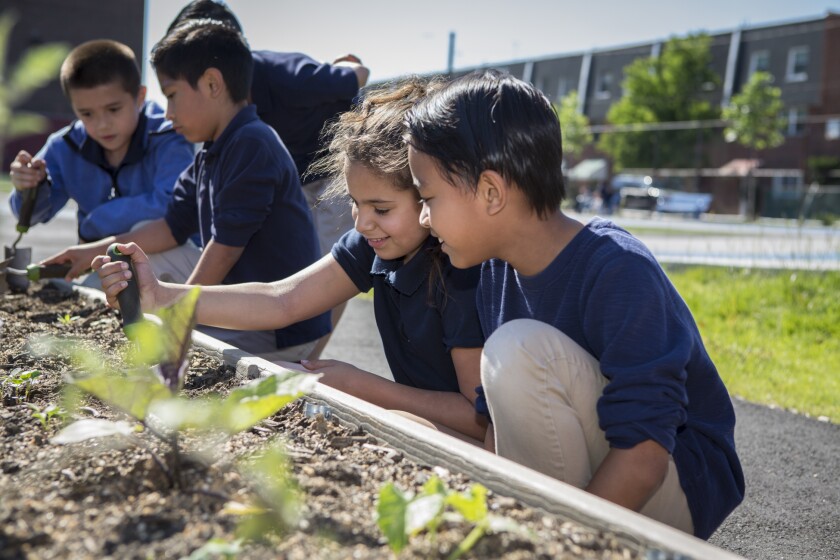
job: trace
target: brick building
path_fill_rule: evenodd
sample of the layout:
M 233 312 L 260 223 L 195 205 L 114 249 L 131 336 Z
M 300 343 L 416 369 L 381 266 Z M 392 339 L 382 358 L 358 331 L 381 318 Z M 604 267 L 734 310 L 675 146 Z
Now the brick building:
M 710 34 L 710 49 L 713 69 L 721 78 L 720 84 L 705 84 L 703 96 L 713 104 L 724 106 L 747 82 L 754 72 L 762 70 L 773 74 L 775 86 L 780 88 L 788 122 L 783 146 L 756 154 L 741 146 L 724 142 L 721 130 L 702 146 L 707 173 L 698 180 L 692 177 L 692 187 L 714 193 L 720 212 L 737 212 L 741 178 L 723 179 L 711 170 L 722 168 L 731 161 L 758 157 L 761 166 L 754 171 L 765 214 L 788 215 L 800 204 L 805 182 L 810 180 L 808 169 L 809 159 L 815 156 L 840 157 L 840 14 L 828 12 L 824 17 L 744 27 Z M 581 109 L 596 129 L 605 124 L 608 110 L 622 95 L 623 69 L 638 57 L 658 56 L 666 45 L 664 39 L 652 42 L 489 65 L 532 83 L 555 102 L 573 90 L 578 90 Z M 604 157 L 589 149 L 582 157 Z M 457 70 L 456 75 L 468 73 L 476 67 Z

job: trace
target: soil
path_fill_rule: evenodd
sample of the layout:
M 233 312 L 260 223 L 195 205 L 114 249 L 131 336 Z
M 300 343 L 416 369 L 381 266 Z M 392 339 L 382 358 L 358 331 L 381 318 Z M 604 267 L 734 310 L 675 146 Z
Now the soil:
M 105 438 L 67 446 L 49 443 L 63 423 L 54 417 L 45 428 L 32 415 L 30 404 L 42 409 L 51 404 L 61 404 L 64 379 L 74 368 L 67 358 L 37 355 L 37 335 L 71 337 L 118 362 L 126 344 L 116 312 L 75 293 L 64 293 L 50 286 L 30 288 L 29 293 L 0 295 L 0 382 L 17 371 L 41 371 L 26 394 L 4 383 L 0 411 L 0 558 L 184 558 L 213 538 L 234 542 L 239 518 L 222 511 L 227 501 L 247 502 L 255 482 L 237 469 L 243 458 L 266 448 L 272 441 L 283 440 L 297 485 L 305 493 L 299 523 L 283 536 L 269 536 L 265 542 L 244 544 L 241 558 L 394 558 L 374 519 L 378 490 L 389 481 L 402 490 L 418 491 L 434 473 L 452 489 L 464 492 L 472 482 L 464 476 L 441 468 L 418 464 L 359 429 L 303 414 L 303 401 L 298 401 L 257 426 L 213 446 L 188 434 L 183 441 L 182 487 L 173 486 L 147 449 Z M 515 500 L 490 492 L 487 500 L 492 513 L 515 521 L 528 530 L 532 538 L 512 533 L 487 534 L 465 557 L 470 558 L 643 558 L 646 551 L 628 540 L 524 506 Z M 222 395 L 246 380 L 237 377 L 234 369 L 198 352 L 192 352 L 184 392 L 196 398 L 214 393 Z M 445 521 L 434 538 L 422 533 L 412 539 L 399 558 L 446 558 L 473 528 L 462 521 Z M 127 417 L 89 396 L 64 421 L 92 417 L 127 421 Z M 142 432 L 139 440 L 162 456 L 168 451 L 158 440 Z

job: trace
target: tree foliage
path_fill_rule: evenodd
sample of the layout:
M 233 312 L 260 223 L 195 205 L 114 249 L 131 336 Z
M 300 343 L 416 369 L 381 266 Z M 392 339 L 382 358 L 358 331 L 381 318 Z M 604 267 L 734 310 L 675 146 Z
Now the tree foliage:
M 619 131 L 602 134 L 598 147 L 611 155 L 617 168 L 630 167 L 683 167 L 695 164 L 695 148 L 700 135 L 708 134 L 697 130 L 644 130 L 644 125 L 672 122 L 709 120 L 719 118 L 719 109 L 708 101 L 704 92 L 720 84 L 720 77 L 711 69 L 710 37 L 701 34 L 682 38 L 672 38 L 665 45 L 660 56 L 637 59 L 624 69 L 623 97 L 609 109 L 607 119 L 610 124 L 621 125 L 639 124 L 639 130 Z
M 70 49 L 63 43 L 48 43 L 32 47 L 26 50 L 13 68 L 7 68 L 7 52 L 12 30 L 17 21 L 17 17 L 11 10 L 0 14 L 0 156 L 8 139 L 19 136 L 43 132 L 48 125 L 48 121 L 42 116 L 35 113 L 14 110 L 36 91 L 51 81 L 56 75 L 61 64 Z
M 577 91 L 573 90 L 561 99 L 559 105 L 554 106 L 560 123 L 562 135 L 563 147 L 564 152 L 575 157 L 579 156 L 586 146 L 592 143 L 594 137 L 590 131 L 590 122 L 587 116 L 579 112 L 579 96 Z
M 784 142 L 783 128 L 786 122 L 782 115 L 783 105 L 780 88 L 772 85 L 772 76 L 766 72 L 755 72 L 740 92 L 732 97 L 730 104 L 723 111 L 722 118 L 729 122 L 723 134 L 728 141 L 735 141 L 749 148 L 761 150 L 778 146 Z

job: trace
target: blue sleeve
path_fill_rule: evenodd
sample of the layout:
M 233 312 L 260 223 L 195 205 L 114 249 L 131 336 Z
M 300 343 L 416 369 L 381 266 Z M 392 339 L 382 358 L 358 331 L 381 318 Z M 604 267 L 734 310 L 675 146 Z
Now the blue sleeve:
M 612 447 L 626 449 L 649 439 L 655 441 L 673 454 L 677 429 L 685 423 L 687 415 L 686 369 L 693 345 L 691 334 L 671 299 L 667 278 L 655 263 L 640 255 L 628 253 L 615 258 L 602 268 L 591 273 L 591 289 L 585 297 L 582 311 L 584 334 L 600 363 L 600 369 L 609 380 L 597 405 L 600 425 Z
M 443 342 L 449 352 L 454 348 L 478 348 L 484 346 L 484 338 L 479 320 L 476 302 L 476 291 L 479 279 L 480 265 L 467 269 L 458 269 L 448 264 L 446 255 L 440 256 L 446 263 L 443 270 L 443 283 L 444 289 L 437 291 L 436 303 L 441 313 L 443 329 Z
M 64 144 L 62 136 L 66 128 L 51 135 L 46 143 L 33 158 L 45 160 L 47 169 L 47 181 L 39 186 L 38 195 L 31 220 L 31 224 L 45 223 L 52 219 L 66 204 L 69 199 L 60 163 L 61 157 L 59 151 L 68 149 Z M 15 216 L 19 216 L 20 207 L 22 202 L 22 198 L 18 190 L 14 188 L 9 200 L 11 208 Z
M 283 99 L 285 104 L 292 107 L 310 107 L 340 101 L 351 101 L 359 91 L 358 80 L 354 70 L 350 67 L 333 65 L 319 62 L 305 55 L 292 55 L 285 58 L 282 65 L 274 66 L 268 78 L 271 95 Z
M 334 245 L 331 251 L 332 255 L 354 283 L 361 293 L 366 293 L 373 287 L 371 274 L 375 253 L 361 234 L 355 230 L 349 230 Z
M 194 162 L 180 175 L 176 181 L 164 218 L 174 238 L 180 245 L 185 243 L 199 229 L 197 198 L 197 188 L 195 178 L 196 163 Z
M 230 149 L 225 151 L 217 164 L 221 170 L 221 179 L 214 196 L 212 238 L 222 244 L 235 247 L 245 247 L 251 238 L 263 225 L 271 212 L 275 197 L 290 189 L 299 189 L 298 179 L 290 161 L 288 170 L 277 165 L 277 156 L 261 142 L 259 137 L 242 135 Z
M 128 231 L 137 223 L 146 220 L 156 220 L 163 216 L 172 195 L 174 186 L 179 176 L 193 161 L 192 146 L 179 134 L 168 132 L 157 136 L 151 141 L 150 149 L 144 156 L 143 167 L 151 171 L 151 189 L 144 185 L 141 194 L 115 197 L 91 210 L 80 225 L 80 231 L 85 239 L 97 239 L 116 233 Z

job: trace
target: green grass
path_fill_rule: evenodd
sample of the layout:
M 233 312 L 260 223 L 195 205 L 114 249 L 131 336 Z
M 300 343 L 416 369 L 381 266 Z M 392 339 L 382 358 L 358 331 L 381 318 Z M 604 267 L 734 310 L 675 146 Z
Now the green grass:
M 796 271 L 768 271 L 706 267 L 668 267 L 669 276 L 691 309 L 709 352 L 730 392 L 752 402 L 778 406 L 817 416 L 825 416 L 840 424 L 840 272 Z
M 8 174 L 4 173 L 0 173 L 0 193 L 10 193 L 13 187 Z

